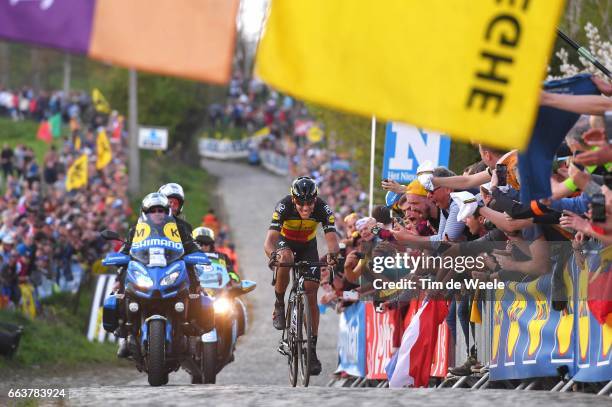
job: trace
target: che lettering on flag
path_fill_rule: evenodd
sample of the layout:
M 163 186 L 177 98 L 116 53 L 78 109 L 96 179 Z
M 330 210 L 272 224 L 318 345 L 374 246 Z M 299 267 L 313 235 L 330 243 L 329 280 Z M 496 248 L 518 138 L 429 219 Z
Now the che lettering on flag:
M 268 18 L 258 50 L 256 65 L 257 74 L 267 83 L 291 95 L 335 108 L 387 120 L 407 123 L 468 141 L 475 141 L 502 148 L 524 148 L 528 142 L 539 102 L 539 92 L 555 37 L 555 28 L 563 10 L 564 1 L 496 0 L 479 1 L 469 0 L 389 0 L 382 2 L 363 0 L 272 0 Z

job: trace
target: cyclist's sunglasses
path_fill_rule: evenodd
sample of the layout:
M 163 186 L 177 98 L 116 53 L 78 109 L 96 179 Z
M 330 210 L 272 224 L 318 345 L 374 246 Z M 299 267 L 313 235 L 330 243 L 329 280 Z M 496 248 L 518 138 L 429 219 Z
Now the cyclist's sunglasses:
M 313 206 L 315 202 L 315 199 L 303 200 L 302 200 L 298 198 L 293 198 L 295 199 L 295 203 L 300 206 Z
M 157 213 L 163 213 L 165 214 L 167 212 L 165 208 L 159 207 L 154 207 L 152 208 L 145 212 L 148 214 Z

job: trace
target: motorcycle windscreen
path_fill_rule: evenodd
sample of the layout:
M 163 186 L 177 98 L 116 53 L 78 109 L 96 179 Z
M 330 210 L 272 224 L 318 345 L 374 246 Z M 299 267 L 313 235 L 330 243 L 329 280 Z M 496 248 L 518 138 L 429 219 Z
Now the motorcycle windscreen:
M 225 262 L 217 256 L 207 254 L 211 263 L 210 265 L 196 265 L 195 268 L 202 287 L 212 289 L 220 289 L 224 287 L 229 283 L 230 279 Z
M 164 267 L 182 257 L 184 250 L 176 222 L 173 217 L 162 213 L 151 213 L 140 217 L 135 229 L 130 254 L 136 260 L 149 267 Z

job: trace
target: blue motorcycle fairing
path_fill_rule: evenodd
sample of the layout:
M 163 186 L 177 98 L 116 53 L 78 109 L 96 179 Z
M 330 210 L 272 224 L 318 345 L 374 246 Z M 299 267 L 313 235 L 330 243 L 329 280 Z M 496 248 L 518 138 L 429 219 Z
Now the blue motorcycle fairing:
M 184 261 L 176 261 L 165 267 L 147 267 L 136 261 L 130 261 L 128 265 L 126 280 L 126 285 L 132 284 L 135 287 L 134 292 L 138 297 L 148 299 L 152 298 L 155 292 L 159 292 L 159 298 L 165 299 L 176 296 L 182 284 L 188 284 L 188 276 Z M 152 285 L 148 288 L 137 286 L 138 275 L 143 275 L 152 280 Z M 172 284 L 163 286 L 161 284 L 163 278 L 175 272 L 179 272 L 178 276 Z
M 185 263 L 191 265 L 202 264 L 207 265 L 211 263 L 208 257 L 205 253 L 201 252 L 196 252 L 183 256 L 183 259 Z
M 107 253 L 107 254 L 101 263 L 105 266 L 122 266 L 128 264 L 130 261 L 130 256 L 122 253 L 117 252 Z

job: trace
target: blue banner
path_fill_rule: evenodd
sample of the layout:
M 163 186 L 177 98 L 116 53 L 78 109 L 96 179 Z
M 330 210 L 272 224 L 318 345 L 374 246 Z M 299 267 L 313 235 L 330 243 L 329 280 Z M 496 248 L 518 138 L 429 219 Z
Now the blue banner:
M 567 308 L 562 311 L 556 311 L 551 307 L 552 273 L 547 274 L 529 283 L 510 282 L 504 290 L 497 290 L 492 316 L 493 322 L 492 359 L 490 365 L 491 380 L 499 380 L 557 376 L 559 366 L 567 366 L 569 373 L 576 381 L 587 382 L 612 380 L 612 326 L 605 324 L 601 325 L 588 309 L 588 283 L 593 271 L 600 266 L 598 255 L 590 258 L 586 266 L 581 269 L 572 258 L 565 269 L 563 278 L 568 294 Z
M 605 295 L 595 294 L 590 290 L 597 284 L 609 284 L 610 280 L 605 275 L 611 272 L 609 264 L 607 268 L 599 269 L 601 262 L 599 253 L 591 257 L 585 267 L 580 267 L 572 261 L 572 273 L 576 282 L 578 318 L 575 323 L 576 337 L 575 345 L 576 365 L 577 371 L 573 379 L 580 382 L 595 382 L 612 380 L 612 326 L 609 319 L 602 325 L 593 315 L 591 307 L 592 303 L 586 299 L 611 300 Z
M 436 166 L 448 166 L 451 142 L 449 137 L 401 123 L 389 122 L 386 127 L 385 143 L 382 178 L 394 180 L 405 185 L 416 178 L 416 171 L 419 165 L 425 161 L 430 161 Z
M 340 314 L 338 336 L 338 348 L 339 364 L 336 373 L 345 372 L 352 376 L 365 377 L 366 373 L 366 337 L 365 314 L 365 306 L 363 302 L 358 302 L 344 309 L 344 312 Z

